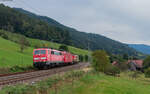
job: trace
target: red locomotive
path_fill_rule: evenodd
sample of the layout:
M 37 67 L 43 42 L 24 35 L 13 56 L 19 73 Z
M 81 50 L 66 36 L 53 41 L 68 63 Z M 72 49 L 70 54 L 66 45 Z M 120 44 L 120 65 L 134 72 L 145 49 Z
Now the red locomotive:
M 50 68 L 55 66 L 64 65 L 76 63 L 79 61 L 78 58 L 78 56 L 76 55 L 74 55 L 68 52 L 64 51 L 60 51 L 48 48 L 41 48 L 37 49 L 34 49 L 33 54 L 33 63 L 34 67 L 41 69 L 42 68 Z

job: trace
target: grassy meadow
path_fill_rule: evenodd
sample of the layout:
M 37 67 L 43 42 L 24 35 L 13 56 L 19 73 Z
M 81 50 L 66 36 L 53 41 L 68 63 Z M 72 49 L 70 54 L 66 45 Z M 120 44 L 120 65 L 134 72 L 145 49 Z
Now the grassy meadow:
M 21 53 L 20 50 L 19 45 L 15 43 L 8 40 L 6 40 L 0 37 L 0 68 L 8 67 L 17 66 L 15 65 L 20 66 L 28 66 L 32 65 L 32 54 L 33 48 L 29 47 L 27 47 L 29 48 L 25 50 L 24 53 Z
M 149 94 L 150 92 L 150 79 L 145 79 L 143 75 L 140 77 L 136 79 L 133 79 L 129 77 L 126 75 L 121 75 L 121 77 L 115 77 L 109 76 L 102 74 L 97 74 L 91 75 L 93 74 L 90 74 L 83 76 L 81 79 L 74 82 L 74 86 L 71 85 L 73 84 L 65 83 L 63 84 L 65 85 L 61 85 L 59 90 L 57 91 L 60 92 L 56 94 Z M 55 94 L 55 92 L 51 93 L 48 94 Z M 52 91 L 51 89 L 49 92 Z
M 11 94 L 149 94 L 150 90 L 150 80 L 149 78 L 145 78 L 143 74 L 139 74 L 141 75 L 137 77 L 139 78 L 134 79 L 129 76 L 129 73 L 121 73 L 121 76 L 119 77 L 115 77 L 106 75 L 102 73 L 89 73 L 79 72 L 81 73 L 72 74 L 71 72 L 71 75 L 67 73 L 61 76 L 58 75 L 36 83 L 32 85 L 28 85 L 26 84 L 22 85 L 22 84 L 14 86 L 11 86 L 3 88 L 0 92 L 0 94 L 8 94 L 8 92 Z M 69 76 L 66 76 L 67 75 Z
M 27 38 L 27 39 L 29 42 L 31 46 L 26 49 L 25 49 L 23 53 L 20 52 L 20 45 L 18 44 L 19 38 L 20 36 L 21 38 L 21 35 L 15 34 L 8 32 L 4 31 L 0 31 L 0 32 L 4 32 L 8 36 L 8 40 L 4 39 L 5 38 L 0 37 L 0 68 L 6 68 L 16 66 L 24 67 L 27 66 L 32 66 L 32 60 L 33 60 L 32 56 L 33 50 L 35 46 L 36 45 L 41 46 L 42 44 L 43 43 L 47 45 L 49 47 L 56 49 L 58 49 L 61 44 L 50 42 L 42 40 L 34 39 Z M 84 55 L 89 53 L 88 52 L 87 50 L 84 50 L 77 48 L 69 46 L 69 48 L 70 52 L 76 54 L 80 55 L 80 54 Z
M 59 48 L 61 44 L 56 43 L 48 41 L 43 40 L 33 39 L 28 38 L 29 41 L 32 47 L 34 47 L 36 45 L 42 46 L 42 44 L 46 44 L 48 47 L 56 49 L 60 49 Z M 81 49 L 73 47 L 74 46 L 68 46 L 70 52 L 74 54 L 81 55 L 79 54 L 83 55 L 87 55 L 88 53 L 88 51 L 86 50 Z

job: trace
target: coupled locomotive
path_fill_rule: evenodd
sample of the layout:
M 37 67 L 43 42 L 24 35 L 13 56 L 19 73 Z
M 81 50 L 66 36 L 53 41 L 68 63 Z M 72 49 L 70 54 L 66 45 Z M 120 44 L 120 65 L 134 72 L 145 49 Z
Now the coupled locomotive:
M 43 68 L 45 69 L 57 66 L 72 64 L 77 63 L 79 62 L 78 55 L 74 55 L 68 52 L 64 51 L 59 51 L 54 49 L 48 48 L 40 48 L 38 49 L 34 49 L 33 54 L 33 66 L 39 69 L 43 69 Z

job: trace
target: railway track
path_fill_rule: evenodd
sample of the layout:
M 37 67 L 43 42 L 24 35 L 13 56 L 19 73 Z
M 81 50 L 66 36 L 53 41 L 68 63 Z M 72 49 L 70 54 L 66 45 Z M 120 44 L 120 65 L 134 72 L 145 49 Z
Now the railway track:
M 2 86 L 14 84 L 22 82 L 33 79 L 37 79 L 37 78 L 50 76 L 58 73 L 65 72 L 73 70 L 80 69 L 87 67 L 89 64 L 87 63 L 81 63 L 73 65 L 57 68 L 47 70 L 35 71 L 26 72 L 22 73 L 14 74 L 1 75 L 0 78 L 0 86 Z

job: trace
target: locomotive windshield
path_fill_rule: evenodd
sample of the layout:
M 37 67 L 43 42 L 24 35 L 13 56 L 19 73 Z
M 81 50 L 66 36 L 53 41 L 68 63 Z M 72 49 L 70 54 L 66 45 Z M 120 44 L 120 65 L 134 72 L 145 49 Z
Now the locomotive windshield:
M 42 54 L 46 54 L 46 50 L 36 50 L 34 53 L 34 55 Z

